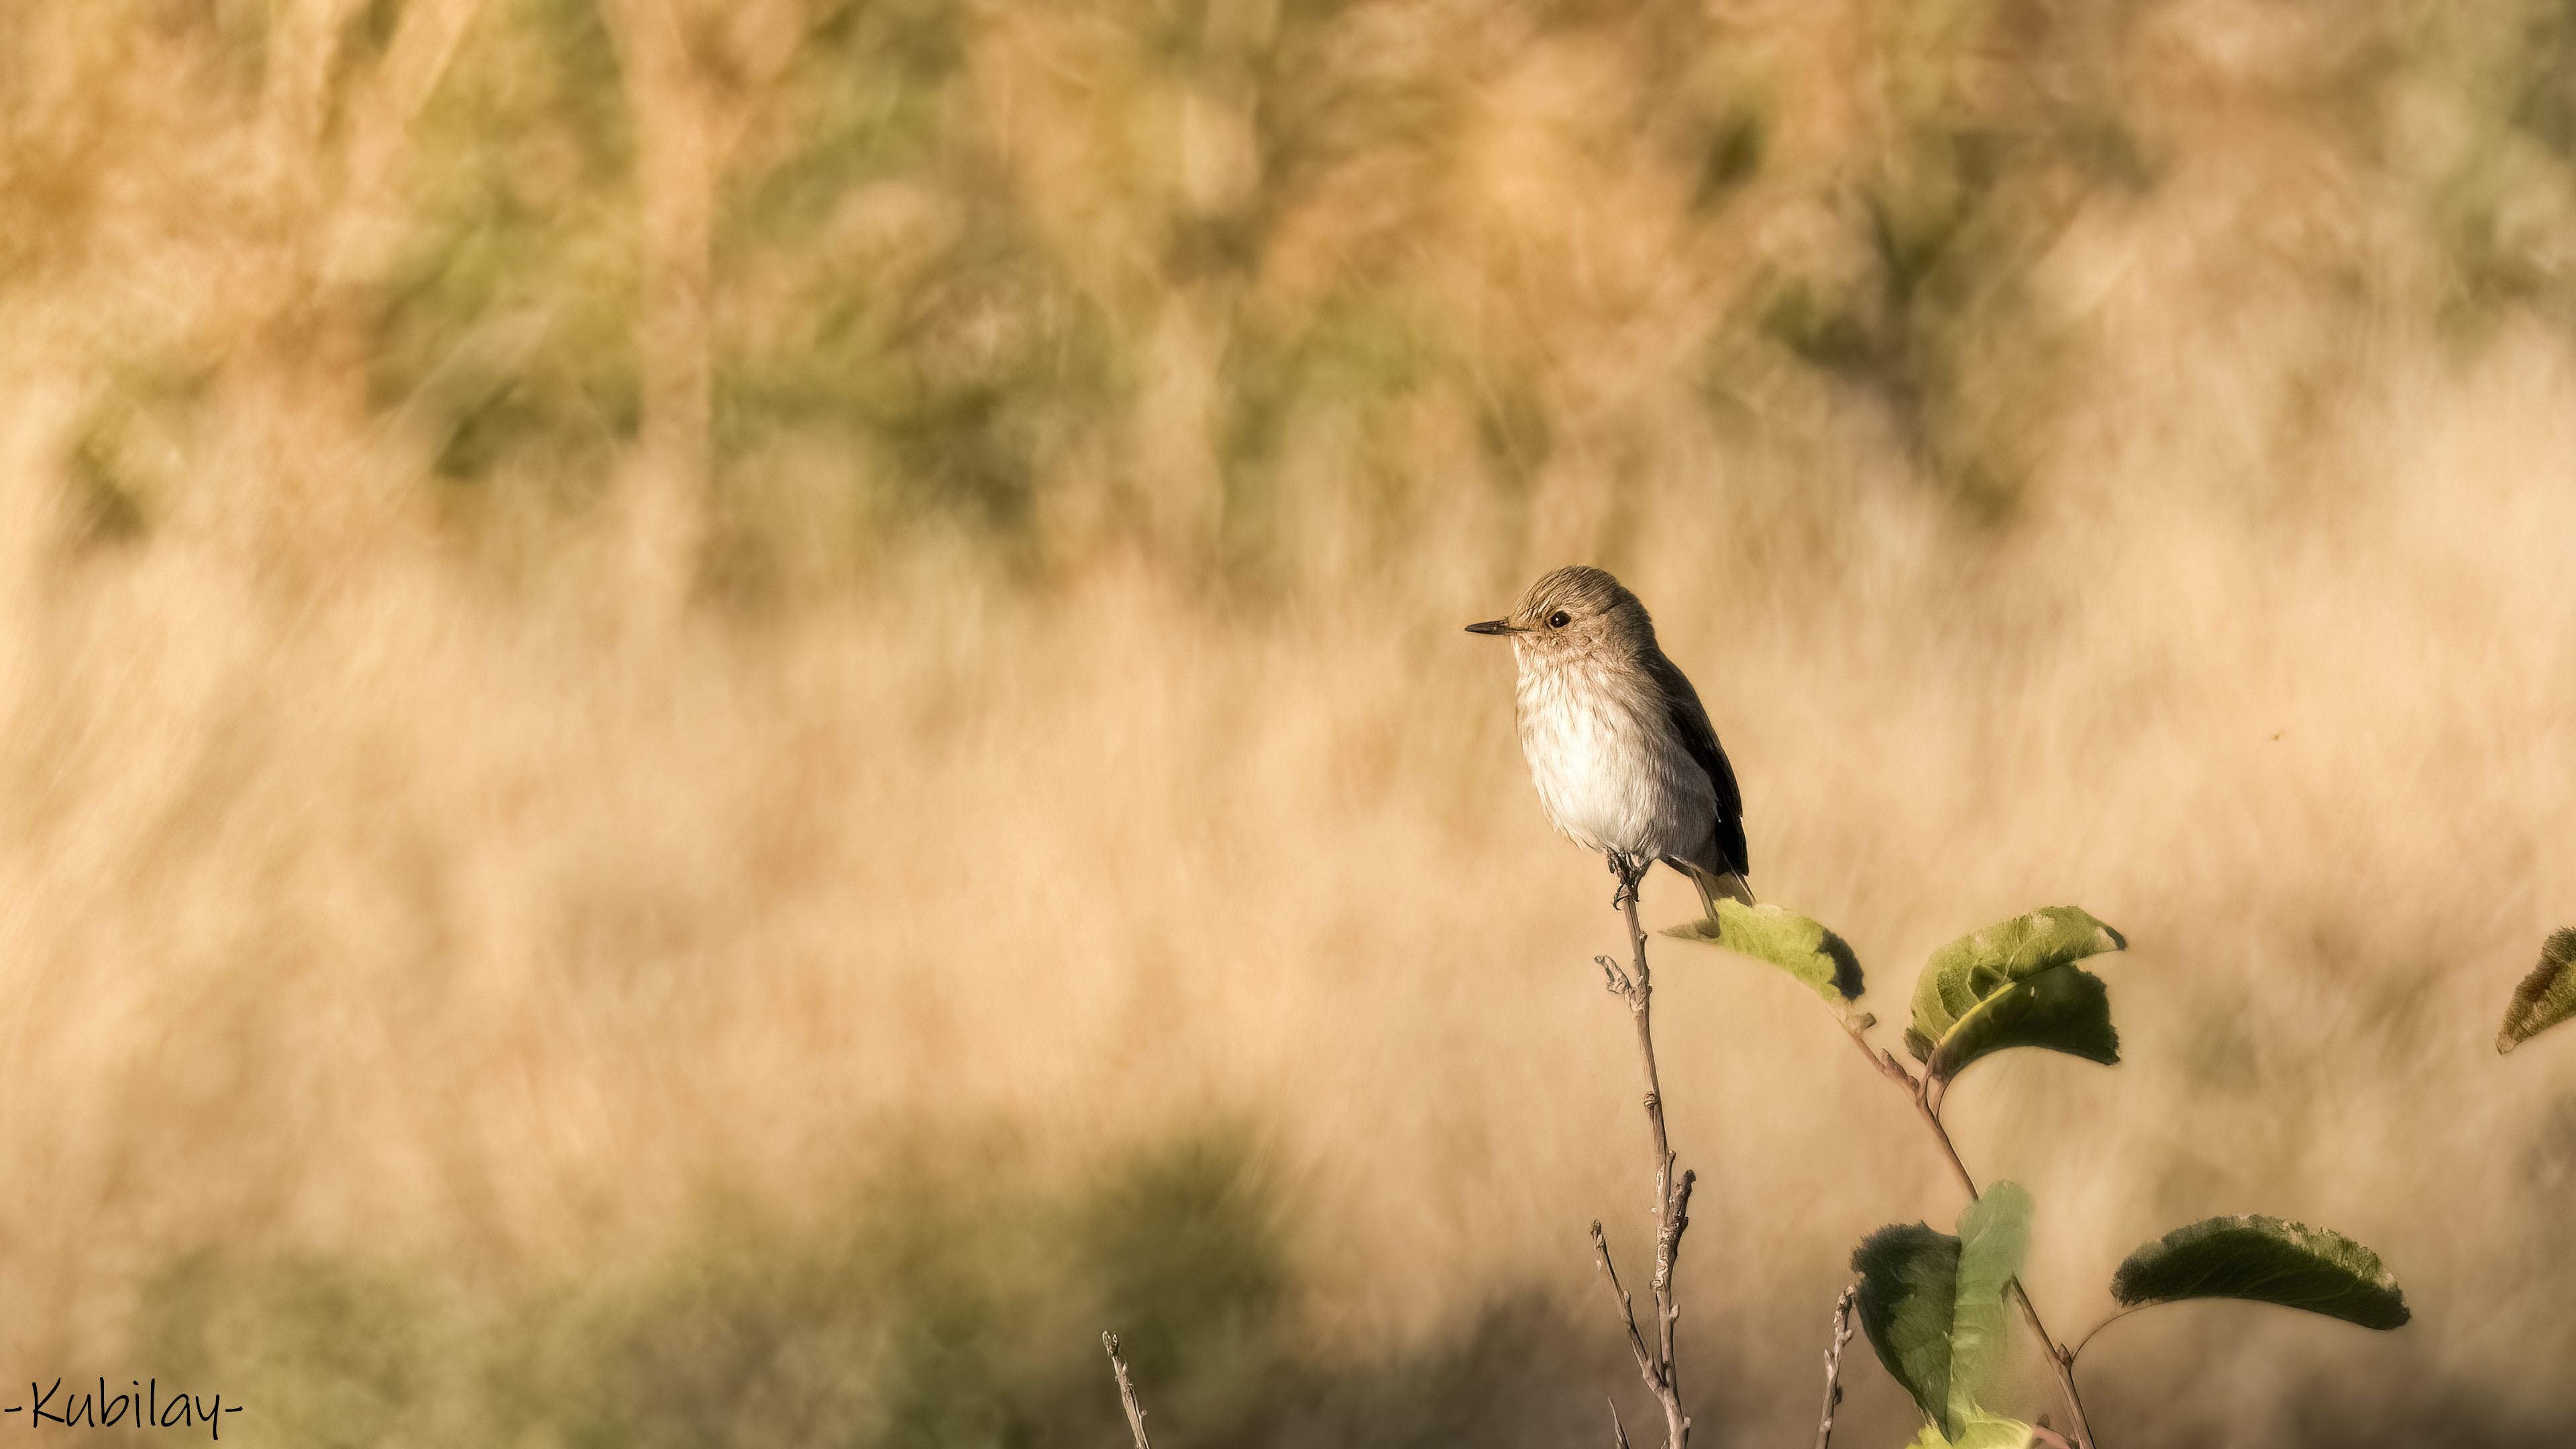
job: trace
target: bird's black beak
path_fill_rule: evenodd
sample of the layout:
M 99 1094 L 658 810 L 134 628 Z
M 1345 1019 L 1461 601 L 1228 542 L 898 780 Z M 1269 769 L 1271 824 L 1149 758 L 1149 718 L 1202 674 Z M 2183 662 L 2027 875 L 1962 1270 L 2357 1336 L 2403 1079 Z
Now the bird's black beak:
M 1507 622 L 1499 619 L 1471 624 L 1465 627 L 1467 632 L 1489 635 L 1502 635 L 1514 632 Z

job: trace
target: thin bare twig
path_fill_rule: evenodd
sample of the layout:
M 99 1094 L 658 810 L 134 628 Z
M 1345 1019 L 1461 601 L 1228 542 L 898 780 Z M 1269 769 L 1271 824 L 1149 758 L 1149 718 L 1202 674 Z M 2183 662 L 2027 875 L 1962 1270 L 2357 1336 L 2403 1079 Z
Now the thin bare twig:
M 1604 1274 L 1621 1316 L 1621 1320 L 1640 1371 L 1650 1389 L 1661 1392 L 1659 1365 L 1638 1329 L 1634 1316 L 1632 1298 L 1620 1283 L 1611 1260 L 1601 1222 L 1595 1219 L 1590 1231 L 1596 1248 L 1596 1261 Z
M 1846 1016 L 1840 1019 L 1840 1024 L 1873 1068 L 1893 1083 L 1912 1093 L 1920 1091 L 1920 1085 L 1909 1071 L 1892 1053 L 1871 1046 L 1864 1035 L 1862 1023 Z
M 1950 1138 L 1940 1118 L 1928 1082 L 1917 1082 L 1913 1093 L 1915 1106 L 1918 1113 L 1941 1147 L 1950 1165 L 1972 1200 L 1980 1199 L 1981 1193 Z
M 1127 1366 L 1120 1354 L 1120 1340 L 1116 1334 L 1104 1331 L 1102 1341 L 1114 1373 L 1122 1402 L 1132 1433 L 1136 1449 L 1150 1449 L 1144 1422 L 1146 1416 L 1131 1382 Z
M 1637 889 L 1650 863 L 1643 858 L 1612 854 L 1609 863 L 1620 884 L 1613 903 L 1623 911 L 1632 946 L 1632 970 L 1623 973 L 1608 957 L 1595 958 L 1604 971 L 1607 988 L 1628 1006 L 1636 1029 L 1646 1089 L 1644 1099 L 1656 1165 L 1656 1251 L 1651 1285 L 1656 1329 L 1651 1347 L 1635 1323 L 1632 1302 L 1611 1271 L 1606 1240 L 1597 1221 L 1593 1229 L 1599 1260 L 1617 1297 L 1642 1378 L 1661 1403 L 1667 1420 L 1666 1449 L 1686 1449 L 1690 1421 L 1682 1411 L 1676 1368 L 1677 1307 L 1673 1280 L 1696 1174 L 1675 1172 L 1676 1157 L 1670 1146 L 1661 1099 L 1650 1025 L 1651 973 L 1646 954 L 1646 935 L 1637 917 Z
M 2015 1278 L 2010 1285 L 2027 1323 L 2045 1348 L 2069 1412 L 2073 1449 L 2094 1449 L 2094 1443 L 2071 1371 L 2072 1354 L 2048 1334 L 2019 1278 Z
M 2096 1335 L 2115 1322 L 2142 1307 L 2152 1305 L 2141 1303 L 2120 1307 L 2076 1341 L 2068 1353 L 2069 1367 Z
M 1857 1296 L 1857 1284 L 1845 1287 L 1839 1298 L 1834 1312 L 1830 1344 L 1824 1355 L 1825 1367 L 1825 1389 L 1816 1449 L 1828 1449 L 1836 1411 L 1843 1397 L 1839 1385 L 1839 1369 L 1843 1351 L 1856 1331 L 1852 1319 Z
M 1609 1404 L 1613 1424 L 1615 1449 L 1631 1449 L 1613 1399 Z

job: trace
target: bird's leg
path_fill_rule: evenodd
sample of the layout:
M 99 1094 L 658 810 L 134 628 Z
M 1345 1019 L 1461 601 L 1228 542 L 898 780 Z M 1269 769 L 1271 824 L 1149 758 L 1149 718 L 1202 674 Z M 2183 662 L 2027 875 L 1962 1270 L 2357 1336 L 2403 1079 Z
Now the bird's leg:
M 1610 870 L 1618 880 L 1618 886 L 1611 904 L 1614 910 L 1622 909 L 1641 900 L 1638 892 L 1641 882 L 1651 863 L 1643 856 L 1612 850 L 1605 853 Z

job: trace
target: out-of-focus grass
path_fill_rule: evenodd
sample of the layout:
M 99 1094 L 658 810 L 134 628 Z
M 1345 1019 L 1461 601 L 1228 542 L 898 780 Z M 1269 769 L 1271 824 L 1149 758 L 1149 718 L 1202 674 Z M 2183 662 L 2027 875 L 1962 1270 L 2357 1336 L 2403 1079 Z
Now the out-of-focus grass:
M 367 1256 L 247 1255 L 214 1248 L 174 1263 L 142 1287 L 137 1350 L 176 1385 L 220 1384 L 254 1416 L 226 1424 L 255 1443 L 541 1442 L 574 1445 L 924 1445 L 1112 1442 L 1124 1423 L 1102 1386 L 1095 1321 L 1119 1321 L 1132 1371 L 1149 1386 L 1155 1432 L 1206 1444 L 1557 1442 L 1595 1424 L 1588 1396 L 1563 1392 L 1570 1378 L 1604 1378 L 1619 1347 L 1526 1291 L 1474 1305 L 1454 1327 L 1392 1354 L 1319 1353 L 1295 1332 L 1288 1247 L 1238 1131 L 1198 1129 L 1111 1169 L 1073 1198 L 988 1183 L 918 1159 L 808 1217 L 720 1194 L 695 1205 L 681 1230 L 645 1259 L 490 1303 L 459 1302 L 439 1265 L 393 1265 Z
M 0 1368 L 189 1378 L 256 1406 L 232 1433 L 269 1442 L 1119 1442 L 1096 1331 L 1120 1329 L 1171 1443 L 1563 1441 L 1634 1385 L 1589 1274 L 1586 1221 L 1643 1261 L 1633 1065 L 1585 961 L 1616 938 L 1598 865 L 1545 834 L 1510 737 L 1507 663 L 1459 630 L 1557 562 L 1605 562 L 1647 597 L 1746 777 L 1757 888 L 1842 929 L 1891 1003 L 1931 947 L 2031 904 L 2081 902 L 2137 943 L 2108 969 L 2128 1062 L 1982 1065 L 1951 1098 L 1969 1161 L 2036 1194 L 2031 1283 L 2052 1326 L 2081 1329 L 2125 1250 L 2191 1217 L 2258 1210 L 2329 1224 L 2383 1251 L 2418 1311 L 2394 1336 L 2204 1304 L 2124 1321 L 2083 1365 L 2115 1442 L 2554 1442 L 2570 1427 L 2568 1269 L 2555 1253 L 2576 1102 L 2546 1040 L 2500 1064 L 2485 1045 L 2533 940 L 2566 919 L 2576 616 L 2561 557 L 2576 531 L 2576 180 L 2565 8 L 1520 5 L 1406 3 L 589 5 L 563 0 L 178 5 L 25 3 L 0 26 L 0 1171 Z M 1813 1421 L 1814 1356 L 1850 1244 L 1882 1222 L 1955 1214 L 1937 1162 L 1794 987 L 1674 944 L 1657 978 L 1676 1143 L 1705 1179 L 1684 1264 L 1685 1366 L 1709 1443 L 1779 1442 Z M 1865 1365 L 1845 1433 L 1893 1443 L 1910 1411 Z

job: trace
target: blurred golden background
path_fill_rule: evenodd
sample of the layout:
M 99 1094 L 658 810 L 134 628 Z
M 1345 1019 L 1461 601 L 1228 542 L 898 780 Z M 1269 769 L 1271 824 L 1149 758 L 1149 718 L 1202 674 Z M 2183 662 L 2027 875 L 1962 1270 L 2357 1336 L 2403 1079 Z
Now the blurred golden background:
M 1645 597 L 1745 780 L 1756 888 L 1850 938 L 1891 1044 L 1916 965 L 1950 937 L 2036 904 L 2080 903 L 2134 943 L 2107 963 L 2123 1065 L 2017 1052 L 1962 1081 L 1950 1117 L 1970 1165 L 2034 1192 L 2033 1296 L 2067 1337 L 2109 1310 L 2109 1271 L 2134 1245 L 2203 1215 L 2260 1211 L 2336 1228 L 2386 1255 L 2417 1314 L 2389 1335 L 2245 1304 L 2167 1307 L 2105 1334 L 2081 1372 L 2105 1444 L 2545 1444 L 2576 1438 L 2576 1039 L 2491 1050 L 2507 992 L 2576 896 L 2576 11 L 2561 0 L 2485 4 L 1296 0 L 14 0 L 0 25 L 0 884 L 0 1378 L 158 1377 L 251 1406 L 225 1435 L 255 1444 L 1118 1446 L 1125 1433 L 1095 1334 L 1119 1328 L 1167 1445 L 1565 1444 L 1654 1423 L 1592 1274 L 1587 1222 L 1641 1275 L 1651 1204 L 1629 1029 L 1588 960 L 1621 944 L 1601 864 L 1548 833 L 1514 744 L 1506 651 L 1459 631 L 1561 562 L 1610 566 Z M 1806 1443 L 1830 1308 L 1863 1233 L 1960 1207 L 1937 1154 L 1796 983 L 1726 953 L 1660 946 L 1659 1038 L 1677 1150 L 1703 1177 L 1682 1271 L 1684 1377 L 1704 1446 Z M 1914 1410 L 1856 1346 L 1837 1443 L 1899 1443 Z M 1688 889 L 1658 873 L 1649 923 L 1691 915 Z M 2030 1354 L 2004 1407 L 2051 1407 Z

